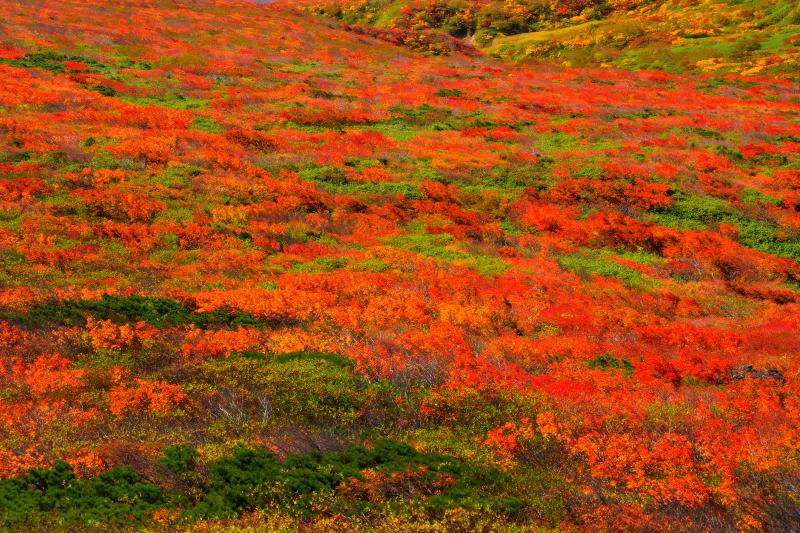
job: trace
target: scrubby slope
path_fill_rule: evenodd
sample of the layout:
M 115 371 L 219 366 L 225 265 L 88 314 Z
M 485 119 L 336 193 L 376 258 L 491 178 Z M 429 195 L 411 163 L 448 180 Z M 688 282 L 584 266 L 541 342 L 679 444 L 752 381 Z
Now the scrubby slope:
M 780 530 L 797 518 L 800 316 L 800 91 L 792 82 L 579 69 L 533 69 L 455 52 L 445 57 L 425 57 L 282 6 L 241 1 L 18 1 L 0 4 L 0 456 L 0 525 L 20 530 L 84 528 L 94 523 L 197 529 L 200 521 L 263 529 L 477 529 Z
M 469 41 L 490 54 L 504 59 L 553 62 L 575 66 L 611 66 L 636 70 L 653 69 L 676 73 L 697 72 L 761 74 L 797 79 L 800 72 L 800 6 L 793 0 L 707 0 L 691 2 L 676 0 L 641 1 L 631 0 L 526 1 L 460 0 L 415 1 L 359 0 L 302 0 L 309 9 L 355 24 L 415 32 L 434 28 Z

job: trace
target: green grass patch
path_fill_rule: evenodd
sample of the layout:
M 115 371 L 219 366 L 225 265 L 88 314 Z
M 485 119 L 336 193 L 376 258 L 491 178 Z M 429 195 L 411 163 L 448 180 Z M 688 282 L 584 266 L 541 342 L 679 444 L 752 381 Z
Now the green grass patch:
M 607 252 L 591 252 L 587 251 L 581 254 L 559 256 L 558 261 L 562 268 L 574 272 L 583 277 L 588 278 L 593 275 L 616 278 L 629 286 L 643 290 L 653 288 L 657 283 L 640 272 L 611 260 L 611 255 Z
M 223 127 L 210 118 L 200 115 L 196 115 L 191 125 L 191 129 L 214 134 L 221 134 L 225 131 Z
M 207 107 L 209 102 L 205 99 L 199 99 L 185 96 L 179 93 L 168 94 L 149 96 L 143 96 L 121 95 L 119 98 L 124 101 L 139 106 L 153 106 L 177 109 L 202 109 Z
M 473 254 L 460 250 L 454 240 L 453 235 L 447 234 L 410 233 L 390 237 L 386 240 L 387 244 L 408 250 L 423 256 L 434 259 L 445 264 L 455 264 L 476 270 L 484 276 L 489 277 L 500 275 L 508 270 L 509 265 L 500 258 Z
M 309 262 L 300 263 L 293 266 L 290 271 L 295 272 L 318 273 L 334 271 L 344 268 L 348 263 L 347 259 L 343 257 L 321 257 Z

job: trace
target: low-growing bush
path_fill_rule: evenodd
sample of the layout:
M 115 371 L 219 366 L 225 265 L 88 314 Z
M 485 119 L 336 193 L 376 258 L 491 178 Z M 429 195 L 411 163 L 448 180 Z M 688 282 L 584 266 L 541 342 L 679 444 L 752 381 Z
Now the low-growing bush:
M 130 467 L 117 467 L 97 475 L 79 479 L 69 464 L 60 460 L 49 468 L 37 468 L 20 477 L 0 480 L 0 527 L 13 530 L 107 527 L 133 527 L 147 524 L 164 511 L 183 522 L 212 518 L 235 518 L 250 512 L 278 507 L 288 513 L 300 516 L 312 516 L 321 512 L 319 500 L 337 501 L 340 513 L 359 515 L 382 504 L 371 499 L 375 493 L 416 502 L 431 516 L 440 516 L 450 509 L 483 510 L 500 515 L 513 515 L 520 508 L 519 500 L 506 494 L 508 475 L 491 467 L 473 466 L 449 456 L 422 453 L 401 442 L 381 439 L 371 448 L 355 445 L 338 452 L 291 455 L 281 462 L 273 452 L 263 449 L 237 448 L 231 453 L 200 468 L 197 451 L 188 446 L 168 448 L 160 462 L 162 469 L 156 474 L 163 481 L 146 479 Z M 171 475 L 181 477 L 183 486 L 168 482 Z M 347 499 L 337 498 L 337 494 L 346 494 Z
M 239 311 L 226 311 L 221 309 L 210 312 L 195 312 L 186 304 L 167 298 L 154 298 L 133 295 L 126 297 L 104 295 L 100 300 L 68 300 L 34 306 L 25 319 L 34 323 L 82 324 L 87 315 L 104 320 L 111 320 L 120 323 L 144 321 L 155 327 L 169 327 L 179 325 L 192 324 L 202 328 L 216 325 L 235 326 L 256 326 L 260 324 L 257 320 L 247 313 Z

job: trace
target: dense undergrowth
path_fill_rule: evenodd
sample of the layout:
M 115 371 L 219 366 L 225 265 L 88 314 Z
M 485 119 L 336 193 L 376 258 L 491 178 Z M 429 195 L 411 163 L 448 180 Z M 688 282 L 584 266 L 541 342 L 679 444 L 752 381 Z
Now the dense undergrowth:
M 462 46 L 463 30 L 424 34 L 351 28 L 284 3 L 237 0 L 47 1 L 0 1 L 0 527 L 22 531 L 107 529 L 249 531 L 323 530 L 328 531 L 783 531 L 800 520 L 800 390 L 800 89 L 778 64 L 747 76 L 561 67 L 505 63 Z M 494 45 L 528 32 L 560 31 L 577 22 L 549 14 L 536 24 L 492 33 Z M 618 3 L 610 12 L 591 12 L 587 23 L 612 24 L 617 16 L 648 17 L 645 7 Z M 772 25 L 748 29 L 744 10 L 729 23 L 759 41 Z M 349 20 L 386 29 L 395 18 L 363 19 Z M 696 9 L 668 2 L 667 18 Z
M 418 504 L 433 516 L 440 515 L 452 509 L 466 509 L 507 517 L 519 513 L 520 501 L 503 495 L 509 476 L 496 469 L 469 466 L 454 458 L 432 454 L 422 454 L 405 444 L 382 440 L 370 448 L 351 446 L 340 452 L 291 455 L 281 461 L 269 450 L 238 448 L 231 454 L 200 465 L 198 452 L 190 446 L 167 448 L 148 478 L 129 467 L 117 467 L 90 477 L 78 478 L 69 464 L 60 460 L 49 468 L 37 468 L 20 477 L 0 481 L 0 523 L 14 530 L 41 527 L 95 526 L 127 528 L 152 522 L 154 516 L 165 522 L 192 523 L 199 519 L 233 519 L 248 513 L 278 510 L 299 517 L 319 514 L 344 513 L 359 515 L 380 512 L 386 500 L 397 499 L 399 504 Z M 385 493 L 376 492 L 375 484 L 384 486 Z
M 695 2 L 676 0 L 639 1 L 633 0 L 567 0 L 554 2 L 541 0 L 410 0 L 304 0 L 303 4 L 312 11 L 340 19 L 359 28 L 372 28 L 375 35 L 427 53 L 448 53 L 455 46 L 442 37 L 435 37 L 437 31 L 472 44 L 494 56 L 517 61 L 554 62 L 573 66 L 663 70 L 674 73 L 699 72 L 763 74 L 797 79 L 800 48 L 800 8 L 792 1 L 760 0 L 706 0 Z

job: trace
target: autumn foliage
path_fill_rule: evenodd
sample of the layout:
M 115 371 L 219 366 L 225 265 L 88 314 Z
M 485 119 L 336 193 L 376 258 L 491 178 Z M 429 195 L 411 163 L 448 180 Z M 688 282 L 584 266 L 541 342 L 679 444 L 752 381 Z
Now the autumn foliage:
M 445 17 L 426 3 L 402 13 L 404 25 L 388 31 L 342 25 L 287 4 L 238 0 L 53 2 L 12 0 L 0 3 L 0 420 L 0 529 L 85 528 L 109 520 L 122 528 L 294 530 L 789 531 L 800 519 L 800 156 L 800 103 L 797 83 L 772 78 L 510 65 L 484 56 L 455 38 L 427 32 Z M 538 20 L 548 23 L 587 13 L 599 2 L 554 3 Z

